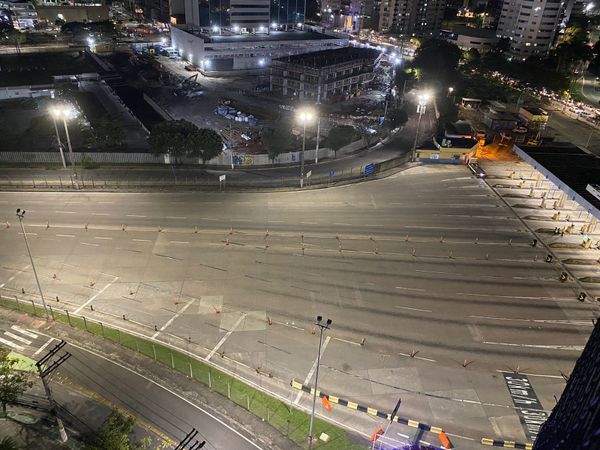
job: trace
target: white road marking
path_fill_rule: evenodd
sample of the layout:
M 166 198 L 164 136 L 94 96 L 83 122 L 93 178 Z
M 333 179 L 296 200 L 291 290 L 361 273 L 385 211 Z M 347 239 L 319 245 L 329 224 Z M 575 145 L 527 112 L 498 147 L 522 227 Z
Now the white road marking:
M 538 377 L 551 378 L 557 379 L 561 379 L 565 380 L 563 376 L 555 375 L 541 374 L 527 373 L 523 372 L 519 372 L 520 374 L 528 376 Z M 496 370 L 496 372 L 503 373 L 513 373 L 515 372 L 503 370 Z
M 179 216 L 166 216 L 166 220 L 167 219 L 184 220 L 188 218 L 187 217 Z
M 209 361 L 212 357 L 225 342 L 228 338 L 235 330 L 241 323 L 246 316 L 246 313 L 243 313 L 228 332 L 223 337 L 211 351 L 207 357 L 204 360 Z
M 4 287 L 7 283 L 9 283 L 14 280 L 17 276 L 27 270 L 30 266 L 30 264 L 28 264 L 25 266 L 19 271 L 13 275 L 4 283 L 0 284 L 0 289 Z
M 91 215 L 98 216 L 108 216 L 111 214 L 105 213 L 91 213 Z
M 32 232 L 28 232 L 25 234 L 29 236 L 30 235 L 36 236 L 39 234 L 37 233 Z M 22 236 L 24 234 L 21 232 L 17 233 Z M 31 212 L 30 209 L 29 211 Z
M 14 325 L 10 327 L 12 328 L 11 329 L 20 333 L 33 339 L 35 339 L 39 336 L 38 335 L 34 333 L 24 329 L 18 326 Z
M 66 214 L 76 214 L 76 212 L 72 211 L 55 211 L 55 213 Z
M 170 319 L 157 331 L 153 334 L 152 339 L 154 339 L 163 331 L 169 326 L 171 325 L 171 323 L 187 310 L 190 305 L 197 299 L 193 298 L 188 302 Z
M 398 286 L 394 287 L 397 289 L 405 290 L 416 291 L 425 291 L 425 289 L 417 288 L 413 288 Z
M 259 450 L 265 450 L 253 442 L 237 430 L 209 412 L 177 393 L 149 378 L 113 360 L 81 346 L 70 342 L 69 345 L 79 349 L 111 363 L 121 368 L 142 378 L 148 382 L 168 392 L 205 414 L 237 435 Z
M 35 356 L 41 353 L 54 339 L 55 338 L 51 337 L 35 352 L 34 352 L 33 356 Z
M 344 223 L 334 222 L 333 225 L 348 226 L 352 226 L 352 224 L 348 223 Z
M 133 241 L 138 242 L 152 242 L 151 240 L 145 239 L 132 239 Z
M 432 313 L 432 310 L 409 307 L 404 306 L 394 305 L 395 308 L 401 309 L 412 310 L 422 312 Z
M 416 355 L 412 356 L 412 355 L 400 352 L 398 354 L 402 356 L 417 359 L 432 362 L 436 362 L 436 360 L 428 358 L 422 357 Z
M 81 245 L 92 246 L 98 247 L 100 245 L 98 244 L 92 243 L 80 242 Z
M 110 237 L 94 237 L 94 239 L 103 240 L 111 240 L 114 238 Z
M 6 340 L 2 338 L 0 338 L 0 343 L 3 343 L 16 350 L 21 352 L 24 351 L 24 347 L 21 346 L 16 344 L 11 341 Z
M 361 345 L 360 343 L 344 339 L 335 337 L 332 338 L 334 339 L 343 342 L 353 345 L 358 346 L 360 347 Z
M 170 243 L 175 244 L 190 244 L 190 242 L 188 241 L 170 241 Z
M 128 217 L 141 218 L 145 218 L 148 216 L 144 215 L 129 214 L 125 216 L 127 216 Z
M 57 234 L 54 236 L 61 237 L 70 238 L 74 238 L 75 236 L 76 235 Z
M 316 369 L 317 363 L 317 358 L 315 358 L 315 360 L 310 370 L 309 371 L 307 376 L 303 383 L 306 387 L 310 381 Z M 321 358 L 324 353 L 327 346 L 331 339 L 331 337 L 330 336 L 326 336 L 321 349 Z M 304 391 L 300 390 L 297 395 L 296 400 L 295 398 L 294 404 L 298 404 Z
M 118 277 L 114 277 L 113 281 L 107 284 L 87 301 L 74 311 L 74 314 L 79 314 L 79 313 L 82 309 L 86 307 L 101 294 L 109 287 L 120 278 Z
M 99 201 L 96 203 L 101 204 L 114 204 L 114 202 L 110 201 Z
M 3 334 L 13 339 L 14 340 L 18 341 L 27 345 L 29 345 L 33 342 L 29 340 L 15 334 L 7 331 Z
M 364 226 L 371 227 L 384 227 L 384 225 L 371 224 L 367 224 Z
M 300 224 L 311 225 L 318 225 L 318 223 L 316 222 L 302 222 L 301 220 Z
M 482 342 L 484 338 L 483 335 L 477 326 L 473 324 L 468 324 L 467 327 L 473 338 L 476 342 Z
M 567 325 L 580 326 L 586 326 L 593 327 L 594 325 L 591 319 L 589 320 L 573 320 L 551 319 L 535 319 L 513 318 L 500 317 L 490 316 L 484 316 L 472 315 L 468 317 L 475 318 L 491 320 L 514 321 L 555 324 Z
M 515 347 L 530 348 L 547 349 L 558 350 L 573 351 L 577 351 L 581 352 L 585 346 L 579 346 L 573 345 L 569 346 L 563 345 L 541 345 L 529 344 L 507 343 L 499 342 L 485 341 L 484 344 L 493 345 L 499 345 Z
M 565 300 L 569 301 L 571 299 L 567 298 L 544 297 L 524 296 L 520 296 L 498 295 L 493 294 L 475 293 L 469 293 L 457 292 L 456 295 L 476 296 L 481 297 L 487 297 L 506 298 L 511 299 L 534 300 L 547 300 L 556 301 Z

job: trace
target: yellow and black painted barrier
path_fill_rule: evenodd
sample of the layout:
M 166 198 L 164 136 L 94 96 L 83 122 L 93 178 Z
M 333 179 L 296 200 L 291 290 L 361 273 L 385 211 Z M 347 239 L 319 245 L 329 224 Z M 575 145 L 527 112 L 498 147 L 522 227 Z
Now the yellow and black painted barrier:
M 481 438 L 481 444 L 491 446 L 506 448 L 514 448 L 519 449 L 532 450 L 534 444 L 528 443 L 520 443 L 512 441 L 498 440 L 487 438 Z
M 328 395 L 319 390 L 318 390 L 316 395 L 320 398 L 325 397 L 331 403 L 339 405 L 374 416 L 388 420 L 392 420 L 391 414 L 344 399 L 339 398 L 332 395 Z M 393 421 L 414 428 L 438 434 L 443 433 L 442 428 L 428 425 L 421 422 L 396 416 L 394 416 Z M 308 393 L 312 395 L 314 394 L 314 389 L 292 379 L 291 386 L 294 388 Z

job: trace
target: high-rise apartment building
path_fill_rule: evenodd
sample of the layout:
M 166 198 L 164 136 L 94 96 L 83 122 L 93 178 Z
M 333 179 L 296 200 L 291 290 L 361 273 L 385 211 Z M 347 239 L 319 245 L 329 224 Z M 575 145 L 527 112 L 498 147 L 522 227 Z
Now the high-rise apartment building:
M 380 31 L 391 31 L 403 36 L 431 36 L 436 34 L 439 30 L 441 24 L 446 3 L 446 0 L 382 0 L 381 3 L 379 19 L 379 27 Z
M 563 15 L 563 9 L 566 2 L 562 0 L 505 0 L 503 4 L 496 35 L 500 38 L 508 38 L 510 42 L 510 54 L 524 58 L 533 55 L 545 56 L 555 40 Z

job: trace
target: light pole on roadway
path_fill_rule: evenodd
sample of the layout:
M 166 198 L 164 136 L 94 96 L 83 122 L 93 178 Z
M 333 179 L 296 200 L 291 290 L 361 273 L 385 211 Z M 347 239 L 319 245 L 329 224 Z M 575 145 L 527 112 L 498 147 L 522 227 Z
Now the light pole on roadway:
M 322 316 L 317 316 L 315 324 L 320 328 L 319 343 L 317 358 L 317 362 L 315 376 L 314 390 L 313 395 L 312 410 L 310 420 L 309 434 L 308 438 L 309 446 L 309 450 L 313 449 L 312 448 L 313 436 L 313 426 L 315 413 L 316 403 L 316 397 L 318 389 L 318 381 L 320 361 L 322 344 L 323 338 L 323 334 L 326 329 L 330 329 L 332 323 L 332 319 L 327 319 L 324 323 Z
M 67 119 L 72 117 L 74 115 L 74 111 L 72 107 L 67 105 L 59 105 L 51 108 L 51 113 L 54 119 L 62 119 L 65 131 L 69 153 L 69 157 L 73 171 L 73 175 L 76 180 L 77 178 L 77 174 L 76 170 L 74 157 L 67 123 Z
M 66 169 L 66 163 L 64 155 L 63 148 L 59 133 L 55 114 L 51 112 L 51 114 L 55 131 L 56 135 L 57 142 L 60 153 L 62 163 L 64 168 Z
M 421 119 L 426 110 L 426 106 L 430 96 L 428 93 L 423 93 L 418 96 L 418 103 L 417 107 L 418 119 L 415 135 L 414 141 L 411 154 L 411 161 L 415 162 L 416 158 L 416 148 L 418 141 L 418 137 Z
M 300 157 L 300 188 L 303 188 L 304 180 L 304 157 L 306 142 L 306 128 L 307 124 L 311 122 L 314 118 L 315 114 L 313 110 L 306 108 L 304 108 L 299 111 L 297 116 L 299 121 L 303 126 L 303 132 L 302 149 Z
M 39 280 L 30 249 L 30 247 L 23 223 L 24 216 L 26 211 L 19 208 L 16 210 L 16 214 L 19 220 L 22 232 L 26 245 L 27 250 L 36 282 L 42 302 L 45 314 L 46 320 L 50 319 L 49 318 L 48 311 L 43 294 L 41 286 Z

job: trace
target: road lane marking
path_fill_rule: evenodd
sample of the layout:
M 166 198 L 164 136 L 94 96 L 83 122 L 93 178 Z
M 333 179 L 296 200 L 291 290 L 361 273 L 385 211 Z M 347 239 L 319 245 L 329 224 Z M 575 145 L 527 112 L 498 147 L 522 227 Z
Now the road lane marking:
M 55 213 L 66 214 L 76 214 L 76 212 L 74 211 L 55 211 Z
M 57 234 L 54 236 L 58 237 L 73 238 L 76 236 L 74 235 L 67 234 L 69 235 L 63 234 Z
M 108 216 L 111 214 L 105 213 L 91 213 L 91 215 L 98 216 Z
M 314 362 L 303 384 L 307 386 L 311 379 L 316 369 L 318 358 L 315 358 Z M 331 339 L 331 337 L 330 336 L 326 336 L 325 340 L 323 343 L 321 350 L 321 358 L 324 353 L 327 346 Z M 294 404 L 298 404 L 301 398 L 303 392 L 304 391 L 300 390 L 294 402 Z
M 394 305 L 395 308 L 401 309 L 412 310 L 422 312 L 432 313 L 432 310 L 409 307 L 404 306 Z
M 128 217 L 141 218 L 145 218 L 148 216 L 144 215 L 129 214 L 125 216 L 127 216 Z
M 471 315 L 470 318 L 475 318 L 491 320 L 512 321 L 530 322 L 537 323 L 543 323 L 565 325 L 580 326 L 584 326 L 593 327 L 594 325 L 591 319 L 587 320 L 548 319 L 535 319 L 513 318 L 499 317 L 491 316 L 487 316 Z
M 477 342 L 482 342 L 484 339 L 483 335 L 477 326 L 473 324 L 468 324 L 467 327 L 474 340 Z
M 188 241 L 170 241 L 170 243 L 175 244 L 190 244 L 190 242 Z
M 346 223 L 334 222 L 333 225 L 348 226 L 352 226 L 352 224 L 348 223 Z
M 18 341 L 27 345 L 29 345 L 33 342 L 32 341 L 24 338 L 8 331 L 3 334 L 13 339 L 14 340 Z
M 16 344 L 11 341 L 1 338 L 0 339 L 0 343 L 3 343 L 16 350 L 21 352 L 24 351 L 25 348 L 21 346 Z
M 23 268 L 13 275 L 4 283 L 0 284 L 0 289 L 1 289 L 7 284 L 14 280 L 17 276 L 26 271 L 30 266 L 30 263 L 23 267 Z
M 94 239 L 103 240 L 111 240 L 114 238 L 110 237 L 94 237 Z
M 243 313 L 228 332 L 223 337 L 211 351 L 209 354 L 204 360 L 209 361 L 212 357 L 225 342 L 233 332 L 241 323 L 246 316 L 246 313 Z
M 27 232 L 26 235 L 32 235 L 36 236 L 39 234 L 37 233 L 31 232 Z M 24 234 L 21 232 L 17 233 L 22 236 Z M 29 211 L 31 212 L 30 209 Z
M 14 325 L 10 327 L 12 328 L 11 329 L 20 333 L 33 339 L 35 339 L 39 336 L 38 335 L 34 333 L 24 329 L 18 326 Z
M 153 334 L 152 339 L 154 339 L 163 331 L 176 319 L 188 309 L 196 299 L 194 298 L 193 298 L 188 302 L 170 319 L 157 331 Z
M 33 356 L 35 356 L 41 353 L 54 339 L 55 338 L 51 337 L 35 352 L 34 352 Z
M 527 376 L 540 377 L 558 379 L 564 380 L 564 377 L 560 375 L 539 374 L 520 372 L 518 373 L 520 373 Z M 514 371 L 509 371 L 497 369 L 496 372 L 501 373 L 514 373 Z
M 184 220 L 188 218 L 187 217 L 179 216 L 166 216 L 166 220 L 167 219 Z
M 332 338 L 334 339 L 343 342 L 353 345 L 358 346 L 360 347 L 361 345 L 360 343 L 344 339 L 335 337 Z
M 138 242 L 152 242 L 151 240 L 145 239 L 132 239 L 133 241 Z
M 80 242 L 81 245 L 92 246 L 98 247 L 100 245 L 98 244 L 92 243 Z
M 400 352 L 397 354 L 406 357 L 422 360 L 430 362 L 437 362 L 435 361 L 437 360 L 433 359 L 422 357 L 415 355 L 408 354 Z
M 86 307 L 101 294 L 109 287 L 120 278 L 118 277 L 114 277 L 113 281 L 112 281 L 107 284 L 87 301 L 74 311 L 74 314 L 79 314 L 79 313 L 82 309 Z
M 484 344 L 493 345 L 498 345 L 516 347 L 529 348 L 548 349 L 555 350 L 576 351 L 580 352 L 584 350 L 584 346 L 570 345 L 544 345 L 528 344 L 508 343 L 488 341 L 485 341 Z
M 425 291 L 425 289 L 417 288 L 413 288 L 398 286 L 396 286 L 395 289 L 407 290 L 414 291 Z

